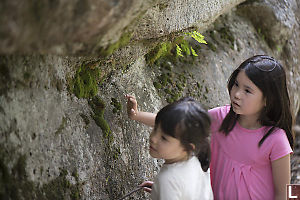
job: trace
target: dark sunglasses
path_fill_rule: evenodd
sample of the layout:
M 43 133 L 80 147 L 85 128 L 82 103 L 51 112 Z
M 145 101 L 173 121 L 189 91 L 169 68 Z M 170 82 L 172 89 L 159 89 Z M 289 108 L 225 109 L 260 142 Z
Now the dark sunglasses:
M 273 71 L 276 67 L 276 66 L 280 67 L 280 65 L 276 60 L 271 57 L 263 56 L 261 56 L 261 60 L 257 61 L 250 61 L 250 63 L 253 63 L 256 68 L 260 70 L 265 72 L 269 72 Z

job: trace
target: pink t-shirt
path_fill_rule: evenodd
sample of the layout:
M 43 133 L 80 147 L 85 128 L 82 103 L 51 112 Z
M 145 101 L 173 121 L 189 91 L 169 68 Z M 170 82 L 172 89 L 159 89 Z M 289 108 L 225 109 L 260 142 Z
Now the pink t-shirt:
M 271 162 L 284 156 L 292 152 L 289 142 L 283 129 L 277 129 L 269 136 L 267 138 L 259 148 L 258 143 L 266 132 L 270 127 L 264 127 L 254 130 L 246 129 L 240 126 L 238 122 L 228 136 L 218 131 L 221 124 L 230 109 L 229 105 L 208 110 L 212 119 L 211 131 L 212 131 L 211 145 L 212 157 L 210 166 L 212 187 L 215 200 L 274 200 L 274 188 L 272 174 Z

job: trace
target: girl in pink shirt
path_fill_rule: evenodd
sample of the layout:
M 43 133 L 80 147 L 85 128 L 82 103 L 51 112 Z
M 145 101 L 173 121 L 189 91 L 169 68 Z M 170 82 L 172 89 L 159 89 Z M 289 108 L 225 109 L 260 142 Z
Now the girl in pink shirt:
M 212 134 L 211 139 L 211 180 L 214 198 L 218 200 L 279 200 L 286 199 L 286 184 L 290 184 L 290 156 L 293 147 L 292 116 L 290 108 L 290 102 L 286 84 L 286 78 L 285 71 L 281 64 L 272 57 L 262 55 L 258 55 L 245 60 L 231 75 L 228 82 L 228 88 L 231 104 L 225 106 L 212 109 L 209 111 L 212 121 L 211 130 Z M 133 96 L 128 96 L 128 109 L 129 117 L 151 126 L 154 124 L 155 114 L 138 111 L 136 101 Z

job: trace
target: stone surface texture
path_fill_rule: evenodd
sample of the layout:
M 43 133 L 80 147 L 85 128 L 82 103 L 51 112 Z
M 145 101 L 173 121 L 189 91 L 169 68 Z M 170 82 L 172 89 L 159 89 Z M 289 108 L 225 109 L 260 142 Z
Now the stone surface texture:
M 288 86 L 293 108 L 294 116 L 299 116 L 300 100 L 300 3 L 295 0 L 286 1 L 270 0 L 216 0 L 212 1 L 200 0 L 125 0 L 102 0 L 98 1 L 84 0 L 27 1 L 2 0 L 0 6 L 0 199 L 117 199 L 134 189 L 145 180 L 152 180 L 158 171 L 163 161 L 151 158 L 148 152 L 148 139 L 151 128 L 127 118 L 125 94 L 132 94 L 137 98 L 140 110 L 152 112 L 156 112 L 168 103 L 169 99 L 189 95 L 200 101 L 207 109 L 229 103 L 226 83 L 232 71 L 245 59 L 256 54 L 268 54 L 279 60 L 287 70 Z M 203 34 L 208 44 L 199 44 L 192 39 L 187 39 L 199 56 L 186 55 L 182 57 L 162 57 L 151 65 L 146 58 L 154 48 L 165 42 L 174 42 L 174 38 L 196 29 Z M 99 70 L 101 75 L 96 78 L 96 93 L 87 97 L 79 97 L 74 88 L 79 74 L 83 77 L 84 69 Z M 296 135 L 296 144 L 291 164 L 293 183 L 300 183 L 299 135 Z M 131 199 L 144 199 L 150 197 L 145 192 L 140 191 L 132 194 Z M 92 80 L 93 75 L 89 74 L 82 84 Z M 155 83 L 161 83 L 162 87 L 158 87 Z M 161 79 L 167 75 L 166 82 Z

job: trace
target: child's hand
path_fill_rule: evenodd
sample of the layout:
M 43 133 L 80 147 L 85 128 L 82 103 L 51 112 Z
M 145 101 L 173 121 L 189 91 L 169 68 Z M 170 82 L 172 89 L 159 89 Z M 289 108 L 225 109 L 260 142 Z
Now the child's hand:
M 134 96 L 130 95 L 125 95 L 125 96 L 127 99 L 127 113 L 129 118 L 134 120 L 136 115 L 137 115 L 138 111 L 137 106 L 137 102 Z
M 146 181 L 144 182 L 140 185 L 138 186 L 143 187 L 143 190 L 147 192 L 151 193 L 152 189 L 152 186 L 154 182 L 150 181 Z

